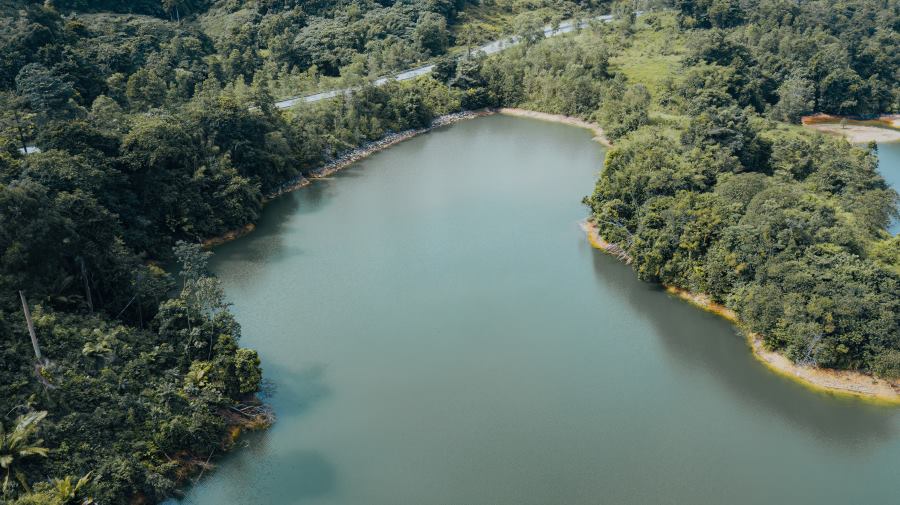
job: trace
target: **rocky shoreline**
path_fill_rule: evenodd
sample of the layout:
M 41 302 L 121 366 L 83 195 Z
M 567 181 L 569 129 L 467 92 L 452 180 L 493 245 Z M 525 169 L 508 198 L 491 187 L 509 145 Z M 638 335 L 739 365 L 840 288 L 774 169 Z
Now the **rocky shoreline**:
M 286 182 L 279 188 L 263 197 L 264 203 L 285 194 L 309 185 L 312 179 L 327 177 L 344 168 L 375 153 L 388 148 L 398 143 L 434 129 L 461 121 L 491 114 L 494 112 L 485 110 L 486 111 L 465 111 L 444 115 L 434 119 L 428 127 L 389 133 L 378 140 L 372 141 L 346 152 L 310 173 L 308 177 L 302 174 Z
M 434 119 L 428 127 L 417 129 L 411 129 L 396 133 L 390 133 L 380 139 L 367 143 L 344 154 L 311 173 L 310 178 L 314 179 L 327 177 L 342 169 L 375 153 L 391 147 L 396 144 L 432 130 L 461 121 L 493 114 L 491 110 L 465 111 L 444 115 Z

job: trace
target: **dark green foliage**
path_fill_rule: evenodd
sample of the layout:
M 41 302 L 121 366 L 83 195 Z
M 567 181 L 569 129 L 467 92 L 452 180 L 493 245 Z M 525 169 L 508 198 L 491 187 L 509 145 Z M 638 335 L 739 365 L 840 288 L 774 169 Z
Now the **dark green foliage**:
M 225 54 L 193 25 L 140 17 L 80 17 L 66 22 L 50 5 L 30 8 L 10 26 L 36 31 L 35 37 L 0 38 L 8 50 L 0 68 L 22 67 L 0 81 L 4 120 L 0 166 L 0 404 L 4 426 L 23 411 L 44 409 L 50 413 L 39 429 L 50 452 L 46 459 L 23 461 L 21 482 L 37 484 L 32 495 L 14 478 L 1 502 L 22 498 L 17 503 L 64 503 L 89 494 L 100 503 L 122 503 L 138 493 L 154 501 L 171 494 L 188 473 L 192 458 L 204 459 L 222 448 L 231 406 L 252 399 L 262 380 L 259 355 L 237 345 L 240 329 L 223 300 L 222 288 L 206 271 L 205 260 L 195 243 L 256 221 L 265 195 L 349 150 L 392 132 L 428 126 L 435 116 L 459 110 L 462 93 L 430 79 L 360 88 L 357 92 L 286 115 L 276 110 L 264 79 L 247 86 L 229 83 L 235 74 L 257 69 L 261 62 L 244 38 L 227 44 L 248 44 Z M 447 49 L 446 26 L 440 14 L 398 4 L 398 8 L 368 6 L 367 23 L 395 18 L 399 25 L 387 25 L 424 53 L 437 54 Z M 42 351 L 48 359 L 38 380 L 18 300 L 18 290 L 24 290 L 33 311 Z M 180 295 L 171 297 L 172 278 L 155 264 L 174 259 L 183 264 Z M 162 18 L 184 16 L 188 3 L 168 2 Z M 17 150 L 23 145 L 39 145 L 41 153 L 22 156 Z M 434 2 L 431 6 L 450 15 L 456 10 Z M 55 478 L 71 491 L 62 500 Z M 76 493 L 76 477 L 91 473 Z
M 732 106 L 724 108 L 710 108 L 691 118 L 688 126 L 682 133 L 682 143 L 687 146 L 714 149 L 721 155 L 732 157 L 737 160 L 740 166 L 737 170 L 767 172 L 768 143 L 760 137 L 751 125 L 745 112 L 736 107 Z
M 72 85 L 61 78 L 42 65 L 35 63 L 31 63 L 22 68 L 16 77 L 16 88 L 19 95 L 23 97 L 30 108 L 41 116 L 50 117 L 65 115 L 69 108 L 69 100 L 75 96 L 75 91 Z
M 607 90 L 604 100 L 597 113 L 597 118 L 604 127 L 604 131 L 610 139 L 615 140 L 649 123 L 649 110 L 651 103 L 651 96 L 645 87 L 639 84 L 628 87 L 620 80 L 612 80 Z
M 484 86 L 487 105 L 523 106 L 543 111 L 588 118 L 592 117 L 605 95 L 604 81 L 609 77 L 608 48 L 600 34 L 586 31 L 576 38 L 567 37 L 549 39 L 539 44 L 518 46 L 485 61 L 476 72 L 464 67 L 464 62 L 460 62 L 457 78 L 454 85 L 467 89 L 467 94 L 474 94 L 474 86 Z
M 775 0 L 685 0 L 676 2 L 682 26 L 692 30 L 693 41 L 680 80 L 662 100 L 687 118 L 661 128 L 651 126 L 626 134 L 609 153 L 593 196 L 587 199 L 602 235 L 627 251 L 640 278 L 707 294 L 737 311 L 747 330 L 760 333 L 770 347 L 781 350 L 794 360 L 829 367 L 867 370 L 886 377 L 900 377 L 900 259 L 896 240 L 883 231 L 897 211 L 897 195 L 877 173 L 873 152 L 817 135 L 792 133 L 759 118 L 758 112 L 788 123 L 814 111 L 864 114 L 896 111 L 900 105 L 896 70 L 898 10 L 892 5 L 852 0 L 826 0 L 798 3 Z M 598 116 L 615 138 L 627 116 L 624 104 L 602 103 Z M 622 96 L 623 85 L 613 81 L 610 90 Z
M 277 115 L 258 113 L 248 113 L 246 103 L 241 103 L 227 96 L 201 97 L 190 106 L 190 118 L 188 122 L 192 130 L 201 132 L 202 136 L 198 141 L 204 144 L 216 146 L 216 154 L 227 155 L 231 163 L 240 175 L 258 184 L 264 193 L 270 192 L 280 184 L 299 173 L 294 151 L 287 138 L 286 132 L 288 128 Z
M 143 117 L 135 120 L 131 129 L 123 137 L 119 162 L 129 182 L 129 209 L 123 209 L 121 214 L 130 224 L 125 231 L 126 241 L 141 250 L 147 250 L 158 256 L 172 239 L 187 238 L 194 240 L 218 234 L 239 227 L 256 218 L 260 208 L 259 183 L 242 176 L 235 168 L 228 153 L 223 153 L 212 139 L 204 139 L 210 132 L 192 118 L 182 115 Z
M 795 76 L 791 76 L 782 83 L 777 90 L 778 96 L 778 101 L 772 110 L 771 115 L 778 120 L 791 123 L 799 123 L 802 116 L 813 112 L 815 107 L 815 87 L 813 82 L 807 79 Z
M 234 361 L 235 373 L 238 379 L 237 393 L 244 395 L 251 394 L 259 391 L 262 379 L 261 370 L 261 363 L 257 353 L 251 349 L 239 348 L 235 354 Z
M 218 2 L 203 19 L 228 26 L 215 31 L 216 46 L 221 62 L 222 77 L 229 82 L 236 78 L 244 79 L 255 74 L 270 79 L 278 79 L 313 67 L 324 75 L 337 76 L 350 64 L 363 64 L 369 73 L 382 74 L 408 67 L 429 57 L 444 54 L 452 41 L 448 28 L 465 1 L 343 2 L 274 2 L 258 0 L 248 0 L 239 2 Z
M 42 127 L 35 142 L 39 144 L 46 150 L 63 150 L 74 155 L 90 155 L 96 159 L 100 156 L 114 156 L 118 153 L 120 140 L 116 136 L 97 129 L 91 122 L 86 120 L 77 119 L 69 121 L 56 121 Z
M 616 143 L 589 204 L 605 238 L 629 251 L 639 277 L 707 293 L 738 311 L 747 325 L 794 359 L 900 376 L 899 242 L 882 231 L 896 211 L 896 195 L 877 174 L 872 153 L 834 140 L 785 133 L 764 116 L 790 122 L 811 111 L 860 113 L 898 111 L 898 9 L 857 0 L 819 0 L 811 2 L 701 0 L 677 2 L 684 27 L 694 30 L 690 56 L 678 80 L 672 80 L 663 101 L 683 117 L 669 123 L 651 115 L 652 97 L 644 86 L 611 76 L 610 55 L 626 46 L 635 21 L 591 28 L 578 35 L 541 41 L 536 30 L 545 20 L 522 15 L 515 25 L 531 42 L 488 58 L 474 53 L 461 60 L 445 56 L 461 1 L 350 2 L 279 0 L 223 0 L 105 1 L 59 0 L 52 2 L 16 2 L 0 22 L 0 411 L 4 428 L 22 413 L 48 411 L 36 433 L 50 451 L 46 458 L 24 458 L 18 469 L 33 495 L 15 478 L 3 502 L 64 504 L 92 496 L 100 503 L 123 503 L 139 493 L 152 501 L 171 494 L 184 478 L 191 458 L 205 458 L 222 447 L 230 407 L 252 398 L 262 380 L 258 354 L 238 346 L 240 328 L 224 302 L 220 284 L 208 274 L 199 241 L 255 222 L 264 198 L 346 152 L 389 133 L 428 126 L 434 117 L 464 108 L 519 106 L 600 121 Z M 292 94 L 315 89 L 321 76 L 342 76 L 355 92 L 283 113 L 274 109 L 273 89 Z M 438 56 L 434 77 L 374 87 L 365 79 L 424 62 Z M 18 300 L 18 290 L 26 292 L 47 362 L 36 368 Z M 179 294 L 170 275 L 156 265 L 176 259 L 182 264 Z M 24 156 L 18 150 L 36 144 L 43 152 Z
M 49 307 L 54 303 L 33 305 L 35 324 L 45 356 L 50 360 L 41 371 L 46 387 L 34 379 L 28 339 L 17 313 L 0 311 L 0 350 L 3 354 L 1 390 L 4 410 L 45 410 L 50 413 L 39 428 L 45 443 L 51 449 L 42 461 L 24 460 L 18 469 L 30 483 L 55 475 L 83 475 L 90 470 L 93 478 L 84 484 L 98 503 L 119 503 L 140 492 L 154 501 L 172 492 L 181 479 L 181 468 L 191 455 L 204 458 L 223 444 L 226 418 L 220 413 L 258 390 L 261 374 L 259 361 L 255 352 L 237 347 L 241 331 L 222 300 L 222 289 L 206 272 L 206 257 L 196 246 L 179 245 L 178 254 L 183 263 L 184 287 L 178 297 L 164 301 L 153 319 L 144 321 L 143 328 L 126 325 L 105 315 L 68 314 Z M 6 497 L 15 496 L 24 489 L 15 486 Z
M 155 0 L 55 0 L 54 5 L 63 10 L 92 11 L 108 11 L 126 13 L 161 15 L 164 13 L 164 6 L 177 3 L 190 4 L 190 1 L 185 1 L 179 2 L 167 0 L 161 1 Z M 202 2 L 195 2 L 192 3 L 201 4 Z
M 435 13 L 427 12 L 418 19 L 414 30 L 413 39 L 419 50 L 428 55 L 436 55 L 443 54 L 449 46 L 449 34 L 447 30 L 447 22 L 444 17 Z
M 708 174 L 693 160 L 698 149 L 724 154 L 728 158 L 742 160 L 733 128 L 718 126 L 699 127 L 695 117 L 682 134 L 681 146 L 643 131 L 625 138 L 607 156 L 605 167 L 590 203 L 603 236 L 627 249 L 641 278 L 712 295 L 737 310 L 749 330 L 760 333 L 771 347 L 784 350 L 794 360 L 810 360 L 819 366 L 871 370 L 881 374 L 895 374 L 894 354 L 900 346 L 900 276 L 882 260 L 868 258 L 871 245 L 881 236 L 897 197 L 874 170 L 873 155 L 843 142 L 812 135 L 785 135 L 781 133 L 771 151 L 760 151 L 757 164 L 726 162 Z M 761 137 L 750 128 L 738 128 L 747 139 Z M 760 166 L 771 166 L 762 173 L 746 173 Z M 697 134 L 725 130 L 726 134 Z
M 873 360 L 873 371 L 880 376 L 895 379 L 900 378 L 900 351 L 893 350 L 889 350 L 877 356 Z
M 802 114 L 813 111 L 837 114 L 874 114 L 900 110 L 900 90 L 896 70 L 900 64 L 900 11 L 895 4 L 857 0 L 819 0 L 793 4 L 779 0 L 679 0 L 676 4 L 682 15 L 682 24 L 689 27 L 716 28 L 696 31 L 691 61 L 715 65 L 732 97 L 741 106 L 752 106 L 759 112 L 776 105 L 776 118 L 794 121 Z M 695 81 L 685 86 L 689 92 L 699 84 Z
M 744 4 L 737 0 L 674 0 L 674 5 L 684 15 L 683 23 L 689 26 L 725 28 L 738 25 L 745 20 L 745 12 L 742 8 Z

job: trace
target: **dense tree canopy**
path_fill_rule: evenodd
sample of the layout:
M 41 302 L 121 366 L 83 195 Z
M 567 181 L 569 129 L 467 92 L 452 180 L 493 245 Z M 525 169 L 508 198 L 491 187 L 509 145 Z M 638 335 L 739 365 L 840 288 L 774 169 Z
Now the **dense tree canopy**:
M 752 106 L 760 112 L 777 103 L 777 118 L 796 121 L 800 114 L 815 112 L 842 114 L 875 114 L 897 110 L 900 105 L 900 86 L 897 73 L 900 63 L 900 8 L 896 2 L 874 2 L 838 0 L 819 0 L 801 3 L 786 2 L 782 0 L 679 0 L 674 3 L 682 15 L 683 26 L 711 28 L 696 30 L 690 61 L 711 64 L 723 78 L 721 83 L 741 106 Z
M 800 131 L 788 125 L 811 111 L 863 114 L 900 111 L 898 5 L 860 0 L 701 0 L 646 3 L 676 10 L 631 17 L 632 2 L 618 4 L 616 23 L 594 23 L 574 35 L 543 40 L 538 27 L 605 2 L 497 1 L 488 6 L 505 13 L 526 43 L 489 57 L 459 49 L 460 58 L 446 54 L 484 39 L 460 1 L 202 0 L 12 2 L 0 20 L 0 371 L 0 456 L 9 468 L 0 503 L 125 503 L 138 494 L 153 502 L 171 494 L 197 464 L 230 444 L 226 426 L 252 421 L 234 408 L 253 404 L 263 376 L 256 352 L 239 347 L 240 331 L 197 243 L 255 222 L 265 199 L 346 152 L 391 133 L 428 126 L 435 117 L 462 109 L 515 105 L 600 122 L 614 142 L 593 195 L 585 199 L 604 238 L 624 248 L 640 278 L 707 294 L 737 311 L 746 327 L 795 360 L 900 377 L 900 243 L 884 231 L 896 211 L 896 195 L 878 174 L 872 150 Z M 302 93 L 325 86 L 353 86 L 354 92 L 287 111 L 276 110 L 274 96 Z M 371 79 L 428 60 L 438 64 L 432 76 L 375 86 Z M 28 302 L 43 359 L 36 361 L 19 294 Z M 673 65 L 638 68 L 628 62 L 653 52 Z M 648 33 L 661 33 L 673 47 L 642 47 Z M 181 264 L 177 278 L 159 265 Z
M 549 40 L 536 45 L 524 45 L 492 58 L 463 61 L 446 74 L 451 85 L 462 89 L 471 106 L 514 105 L 598 120 L 614 142 L 593 195 L 586 200 L 603 237 L 623 248 L 640 278 L 707 294 L 737 311 L 747 331 L 759 333 L 771 348 L 784 351 L 791 359 L 826 367 L 857 369 L 900 378 L 900 278 L 897 273 L 896 240 L 884 231 L 897 210 L 897 195 L 877 172 L 873 151 L 774 123 L 767 117 L 792 122 L 809 112 L 862 113 L 898 111 L 897 65 L 879 73 L 855 60 L 863 56 L 850 47 L 892 47 L 898 11 L 888 6 L 875 16 L 867 3 L 814 2 L 796 9 L 792 22 L 778 17 L 784 14 L 763 1 L 753 13 L 735 2 L 681 3 L 678 31 L 689 40 L 685 59 L 659 92 L 656 106 L 648 89 L 640 83 L 630 84 L 609 60 L 632 42 L 621 35 L 635 29 L 628 21 L 587 31 L 573 38 Z M 825 25 L 812 14 L 824 8 L 846 11 L 853 21 L 832 19 L 844 32 Z M 643 18 L 643 30 L 665 30 L 664 24 L 651 13 Z M 774 52 L 764 31 L 779 28 L 781 49 Z M 805 59 L 788 49 L 801 42 L 810 46 Z M 653 120 L 653 107 L 666 107 Z M 809 43 L 819 37 L 824 45 Z
M 15 456 L 0 503 L 79 503 L 89 495 L 100 503 L 123 503 L 138 495 L 155 502 L 171 493 L 197 465 L 229 443 L 226 426 L 256 421 L 233 408 L 254 403 L 261 379 L 260 362 L 254 351 L 238 347 L 240 329 L 228 311 L 220 287 L 205 269 L 206 256 L 193 244 L 255 222 L 265 197 L 349 150 L 390 133 L 429 125 L 434 117 L 461 109 L 465 91 L 428 78 L 376 87 L 365 79 L 444 53 L 454 43 L 450 28 L 462 2 L 287 2 L 248 1 L 60 2 L 22 2 L 0 22 L 0 101 L 3 117 L 0 147 L 0 379 L 0 425 L 14 426 L 18 417 L 45 411 L 28 426 L 43 438 L 37 457 Z M 320 78 L 343 73 L 345 83 L 359 85 L 357 92 L 286 114 L 275 109 L 270 84 L 315 84 Z M 42 358 L 36 362 L 21 307 L 20 291 L 29 305 Z M 178 281 L 159 266 L 175 261 L 183 265 Z

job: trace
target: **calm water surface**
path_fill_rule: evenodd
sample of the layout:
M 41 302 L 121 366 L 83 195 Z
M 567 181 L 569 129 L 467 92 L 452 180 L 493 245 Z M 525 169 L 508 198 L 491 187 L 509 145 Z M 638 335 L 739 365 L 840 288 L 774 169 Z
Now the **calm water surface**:
M 591 249 L 577 225 L 587 212 L 578 202 L 592 187 L 604 153 L 585 130 L 529 120 L 495 116 L 462 123 L 413 139 L 269 205 L 256 233 L 217 250 L 215 266 L 244 330 L 243 344 L 258 349 L 276 392 L 271 398 L 279 418 L 271 430 L 241 438 L 248 447 L 233 453 L 182 502 L 193 505 L 310 504 L 375 505 L 819 504 L 887 504 L 900 500 L 900 411 L 816 394 L 772 374 L 755 362 L 732 326 L 638 281 L 627 267 Z
M 886 143 L 878 145 L 879 170 L 882 175 L 891 186 L 900 191 L 900 142 L 895 142 L 891 143 Z M 895 220 L 889 228 L 890 233 L 896 234 L 900 233 L 900 220 Z

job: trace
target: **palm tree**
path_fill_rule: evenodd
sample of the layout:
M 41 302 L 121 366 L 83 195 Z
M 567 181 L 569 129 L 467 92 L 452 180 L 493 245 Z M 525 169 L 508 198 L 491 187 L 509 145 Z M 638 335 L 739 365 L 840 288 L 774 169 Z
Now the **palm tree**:
M 18 417 L 12 430 L 8 432 L 0 422 L 0 469 L 5 470 L 5 476 L 2 485 L 3 494 L 6 495 L 9 485 L 10 475 L 13 474 L 27 492 L 30 489 L 23 473 L 16 468 L 22 460 L 32 456 L 46 457 L 50 451 L 43 446 L 43 439 L 38 439 L 33 442 L 30 440 L 37 431 L 38 423 L 47 416 L 47 411 L 35 411 Z
M 73 503 L 75 499 L 79 497 L 81 490 L 90 482 L 91 476 L 91 471 L 89 473 L 80 478 L 77 482 L 73 481 L 73 477 L 67 476 L 63 479 L 55 479 L 54 483 L 57 496 L 63 504 Z M 85 498 L 79 505 L 91 505 L 96 504 L 92 498 Z

